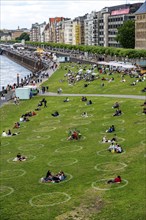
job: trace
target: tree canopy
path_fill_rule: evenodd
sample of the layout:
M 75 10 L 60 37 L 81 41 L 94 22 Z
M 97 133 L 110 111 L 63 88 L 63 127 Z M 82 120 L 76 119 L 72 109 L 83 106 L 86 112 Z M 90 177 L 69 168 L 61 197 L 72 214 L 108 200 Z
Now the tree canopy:
M 30 39 L 30 35 L 27 33 L 26 32 L 22 33 L 18 38 L 17 36 L 16 40 L 23 40 L 24 38 L 25 41 L 29 41 Z
M 118 28 L 118 33 L 116 37 L 116 40 L 120 43 L 123 48 L 135 48 L 135 22 L 132 20 L 127 20 L 129 21 L 125 21 L 122 26 Z

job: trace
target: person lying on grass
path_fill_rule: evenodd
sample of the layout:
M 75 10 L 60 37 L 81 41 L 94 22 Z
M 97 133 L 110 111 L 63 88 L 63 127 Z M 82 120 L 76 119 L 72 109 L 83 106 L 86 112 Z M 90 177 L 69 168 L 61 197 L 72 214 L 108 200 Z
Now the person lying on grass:
M 102 143 L 104 143 L 113 142 L 113 143 L 117 141 L 116 133 L 113 138 L 111 140 L 109 139 L 105 136 L 102 138 Z
M 105 131 L 108 133 L 110 133 L 115 131 L 115 129 L 114 125 L 113 125 L 108 128 L 109 129 Z
M 119 109 L 117 109 L 115 113 L 114 112 L 113 116 L 120 116 L 122 113 L 123 112 Z
M 82 136 L 79 130 L 75 129 L 73 130 L 71 130 L 69 131 L 67 140 L 77 140 L 81 139 L 81 135 Z
M 17 155 L 13 160 L 14 161 L 26 161 L 27 157 L 26 156 L 22 156 L 19 152 Z
M 119 176 L 116 177 L 116 178 L 108 180 L 107 182 L 108 184 L 113 183 L 121 183 L 122 181 L 121 177 Z
M 59 116 L 59 112 L 57 111 L 55 111 L 55 112 L 51 114 L 54 118 L 55 117 Z
M 58 183 L 64 180 L 65 180 L 66 176 L 63 171 L 58 172 L 56 175 L 54 175 L 51 173 L 52 172 L 48 170 L 47 175 L 46 173 L 46 177 L 42 177 L 41 180 L 41 182 L 49 182 Z

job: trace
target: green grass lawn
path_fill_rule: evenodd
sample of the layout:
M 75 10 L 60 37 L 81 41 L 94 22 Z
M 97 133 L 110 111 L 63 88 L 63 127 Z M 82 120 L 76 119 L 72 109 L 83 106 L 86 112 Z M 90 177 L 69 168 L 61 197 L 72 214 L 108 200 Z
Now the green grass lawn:
M 41 220 L 45 219 L 50 220 L 84 220 L 88 219 L 101 220 L 142 220 L 146 219 L 145 210 L 145 191 L 146 187 L 145 168 L 145 143 L 146 126 L 145 116 L 142 112 L 142 106 L 143 100 L 124 99 L 97 97 L 91 97 L 93 103 L 90 107 L 81 101 L 81 97 L 69 97 L 70 101 L 67 103 L 63 103 L 64 97 L 46 97 L 48 108 L 42 107 L 36 116 L 31 117 L 29 122 L 22 123 L 19 130 L 20 134 L 12 137 L 1 137 L 1 170 L 0 174 L 1 188 L 0 194 L 1 206 L 1 220 L 15 220 L 19 218 L 21 220 Z M 38 103 L 43 98 L 38 96 L 26 101 L 20 101 L 20 105 L 16 106 L 12 102 L 0 108 L 1 122 L 0 132 L 10 129 L 14 132 L 13 125 L 19 119 L 22 114 L 35 109 Z M 70 89 L 65 81 L 61 85 L 64 93 L 101 93 L 102 89 L 96 90 L 91 86 L 98 81 L 92 81 L 87 92 L 83 86 L 83 82 L 78 83 Z M 67 176 L 66 180 L 60 183 L 40 183 L 40 178 L 46 175 L 49 168 L 54 174 L 61 170 L 65 172 Z M 101 141 L 105 134 L 110 140 L 115 134 L 117 135 L 118 143 L 124 148 L 124 153 L 121 154 L 111 153 L 107 151 L 109 144 Z M 134 87 L 135 91 L 129 86 L 130 78 L 124 85 L 124 89 L 116 92 L 116 83 L 110 85 L 110 89 L 106 93 L 115 94 L 133 94 L 138 95 L 144 84 L 139 87 Z M 63 77 L 63 73 L 58 70 L 45 84 L 49 84 L 50 91 L 56 92 L 58 86 L 60 87 L 58 80 Z M 67 141 L 68 131 L 71 128 L 78 128 L 82 134 L 81 140 L 73 141 Z M 115 101 L 119 102 L 123 114 L 117 118 L 112 116 L 115 111 L 112 107 Z M 107 180 L 113 178 L 119 174 L 123 180 L 121 184 L 108 185 Z M 19 152 L 28 157 L 26 161 L 22 162 L 13 162 L 12 160 Z M 108 134 L 104 131 L 114 123 L 116 132 Z M 54 119 L 50 114 L 57 110 L 61 115 Z M 82 118 L 81 113 L 85 111 L 89 114 L 89 118 Z
M 96 67 L 92 72 L 98 73 L 96 77 L 95 75 L 95 80 L 93 81 L 87 81 L 83 80 L 77 81 L 74 85 L 70 85 L 65 74 L 67 74 L 69 70 L 75 73 L 77 73 L 80 69 L 84 69 L 86 66 L 86 70 L 90 68 L 91 70 L 91 65 L 84 65 L 86 64 L 81 65 L 75 64 L 70 64 L 70 63 L 65 65 L 61 63 L 59 70 L 56 71 L 50 79 L 50 80 L 44 83 L 43 85 L 49 85 L 49 91 L 53 92 L 57 92 L 57 90 L 60 86 L 63 90 L 63 93 L 67 93 L 72 94 L 72 93 L 87 94 L 119 94 L 140 95 L 146 95 L 141 91 L 145 86 L 145 81 L 139 82 L 134 86 L 131 86 L 131 82 L 132 83 L 138 79 L 136 78 L 130 78 L 130 76 L 129 75 L 125 75 L 124 79 L 125 77 L 126 82 L 121 82 L 122 78 L 121 79 L 121 74 L 117 73 L 113 73 L 113 75 L 108 75 L 108 71 L 107 74 L 100 74 Z M 115 81 L 109 82 L 109 81 L 113 76 L 114 80 Z M 88 87 L 84 87 L 84 83 L 85 84 L 89 84 Z M 104 78 L 108 79 L 104 81 L 101 80 L 104 76 Z M 101 86 L 102 83 L 104 83 L 104 87 Z M 87 71 L 83 70 L 83 74 Z

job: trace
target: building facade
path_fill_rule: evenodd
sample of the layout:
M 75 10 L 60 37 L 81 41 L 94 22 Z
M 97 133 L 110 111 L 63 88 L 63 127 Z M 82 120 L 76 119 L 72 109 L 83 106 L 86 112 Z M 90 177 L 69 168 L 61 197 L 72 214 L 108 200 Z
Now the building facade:
M 135 48 L 138 49 L 146 49 L 146 0 L 143 5 L 136 11 L 135 16 Z

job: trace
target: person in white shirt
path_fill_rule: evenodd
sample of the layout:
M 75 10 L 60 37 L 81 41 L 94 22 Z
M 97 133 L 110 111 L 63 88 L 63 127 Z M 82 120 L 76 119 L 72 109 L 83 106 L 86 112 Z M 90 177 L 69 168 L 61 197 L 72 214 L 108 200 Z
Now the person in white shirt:
M 2 137 L 6 137 L 7 135 L 7 134 L 4 130 L 2 133 Z

